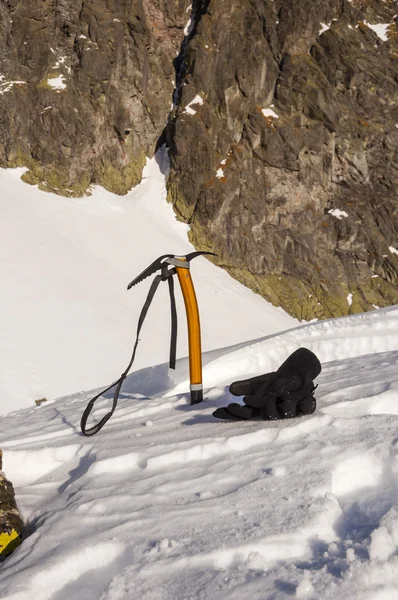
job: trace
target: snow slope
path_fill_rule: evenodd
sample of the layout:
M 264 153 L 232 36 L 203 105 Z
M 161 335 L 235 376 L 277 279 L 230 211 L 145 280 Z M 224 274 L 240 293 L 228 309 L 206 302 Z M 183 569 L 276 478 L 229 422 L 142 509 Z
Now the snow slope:
M 118 377 L 128 363 L 135 334 L 137 319 L 149 286 L 148 281 L 128 292 L 126 285 L 159 255 L 169 253 L 184 253 L 193 249 L 187 238 L 188 226 L 177 221 L 171 206 L 167 204 L 163 171 L 167 168 L 167 159 L 161 153 L 147 164 L 142 184 L 123 197 L 113 195 L 100 188 L 95 188 L 91 197 L 69 199 L 42 192 L 20 181 L 21 169 L 0 171 L 0 210 L 2 221 L 0 283 L 0 308 L 3 319 L 0 331 L 0 361 L 2 368 L 0 387 L 0 413 L 32 405 L 35 399 L 45 397 L 49 399 L 110 382 Z M 205 259 L 201 258 L 193 262 L 192 271 L 201 313 L 203 350 L 208 350 L 244 341 L 294 326 L 295 320 L 248 290 Z M 167 285 L 155 300 L 144 328 L 136 362 L 136 368 L 158 364 L 167 358 L 170 321 Z M 179 302 L 180 328 L 178 356 L 187 355 L 184 308 L 177 292 Z
M 49 398 L 106 383 L 119 376 L 129 358 L 138 314 L 150 282 L 127 293 L 125 284 L 161 253 L 188 251 L 187 227 L 177 222 L 165 200 L 164 179 L 155 161 L 149 162 L 143 184 L 125 198 L 116 198 L 97 188 L 91 198 L 68 200 L 43 194 L 18 182 L 17 172 L 0 172 L 0 183 L 9 196 L 0 198 L 4 226 L 0 304 L 3 317 L 0 347 L 3 372 L 0 394 L 3 412 L 22 404 L 30 407 L 1 417 L 0 436 L 5 471 L 14 484 L 18 503 L 27 527 L 24 543 L 0 566 L 0 598 L 10 600 L 278 600 L 294 598 L 324 600 L 396 600 L 398 592 L 398 307 L 296 327 L 296 322 L 238 284 L 205 259 L 197 259 L 192 268 L 201 312 L 203 333 L 205 402 L 189 407 L 185 330 L 180 332 L 179 359 L 175 373 L 167 369 L 169 319 L 166 289 L 159 295 L 144 327 L 135 369 L 125 383 L 117 411 L 99 435 L 88 439 L 79 434 L 80 415 L 95 391 L 74 393 L 36 408 L 31 400 L 46 394 Z M 232 380 L 274 369 L 300 345 L 315 351 L 324 366 L 317 391 L 318 407 L 314 415 L 284 422 L 222 422 L 211 417 L 214 409 L 231 401 L 227 386 Z M 109 398 L 99 401 L 94 415 L 99 418 L 111 404 Z
M 187 406 L 186 379 L 186 359 L 180 359 L 174 383 L 168 378 L 166 364 L 131 374 L 116 413 L 100 434 L 89 439 L 79 435 L 79 419 L 90 394 L 79 394 L 3 417 L 0 427 L 5 469 L 16 485 L 18 502 L 28 526 L 29 536 L 0 569 L 0 597 L 9 600 L 133 600 L 276 600 L 294 598 L 369 600 L 396 600 L 398 591 L 398 366 L 398 308 L 393 308 L 356 316 L 310 324 L 254 342 L 206 353 L 204 375 L 207 387 L 203 404 Z M 324 363 L 318 382 L 316 414 L 293 421 L 225 423 L 211 417 L 213 409 L 232 400 L 225 385 L 234 378 L 276 368 L 288 354 L 302 345 L 314 350 Z M 109 399 L 97 409 L 97 417 L 104 411 Z M 152 398 L 143 395 L 150 386 Z

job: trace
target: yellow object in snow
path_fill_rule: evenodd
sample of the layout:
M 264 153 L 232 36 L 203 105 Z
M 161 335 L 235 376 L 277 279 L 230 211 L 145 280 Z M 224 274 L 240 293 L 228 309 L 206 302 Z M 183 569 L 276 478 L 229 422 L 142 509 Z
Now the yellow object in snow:
M 185 257 L 175 259 L 171 259 L 170 263 L 175 265 L 175 269 L 178 277 L 185 305 L 187 318 L 189 347 L 190 386 L 191 392 L 191 404 L 195 404 L 203 400 L 202 369 L 201 335 L 200 326 L 199 313 L 196 296 L 189 268 L 189 262 L 187 262 Z
M 12 553 L 15 549 L 21 542 L 21 537 L 19 533 L 14 529 L 10 529 L 10 532 L 6 531 L 0 532 L 0 559 Z
M 17 546 L 21 543 L 22 539 L 23 524 L 19 514 L 15 499 L 14 489 L 11 483 L 2 472 L 2 452 L 0 449 L 0 561 L 13 552 Z

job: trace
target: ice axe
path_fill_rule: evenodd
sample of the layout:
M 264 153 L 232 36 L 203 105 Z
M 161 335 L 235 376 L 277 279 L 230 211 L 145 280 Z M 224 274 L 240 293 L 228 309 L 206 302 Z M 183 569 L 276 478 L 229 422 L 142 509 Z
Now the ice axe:
M 122 385 L 134 362 L 139 339 L 139 335 L 150 305 L 161 281 L 168 281 L 171 310 L 171 332 L 169 366 L 174 369 L 176 359 L 177 315 L 175 300 L 173 275 L 177 274 L 183 297 L 186 311 L 188 330 L 190 381 L 190 401 L 191 405 L 201 402 L 203 398 L 201 341 L 199 311 L 195 291 L 190 273 L 190 262 L 195 258 L 202 255 L 216 255 L 212 252 L 196 251 L 182 256 L 170 254 L 166 254 L 159 257 L 150 265 L 127 286 L 128 290 L 150 276 L 160 271 L 153 281 L 138 320 L 137 333 L 132 355 L 128 366 L 117 381 L 90 400 L 81 418 L 81 430 L 84 435 L 89 436 L 93 435 L 100 431 L 112 415 L 116 408 L 119 395 Z M 87 420 L 97 399 L 115 387 L 112 409 L 96 424 L 90 428 L 86 428 Z

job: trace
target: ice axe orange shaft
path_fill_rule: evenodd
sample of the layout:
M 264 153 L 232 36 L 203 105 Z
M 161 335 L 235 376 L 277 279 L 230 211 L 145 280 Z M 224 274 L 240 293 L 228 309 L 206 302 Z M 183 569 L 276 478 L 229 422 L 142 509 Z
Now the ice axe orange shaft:
M 190 385 L 191 405 L 201 402 L 203 398 L 202 369 L 201 334 L 199 312 L 194 286 L 190 273 L 190 265 L 184 256 L 183 258 L 170 260 L 170 263 L 174 265 L 180 285 L 185 305 L 187 320 L 188 331 L 189 353 Z

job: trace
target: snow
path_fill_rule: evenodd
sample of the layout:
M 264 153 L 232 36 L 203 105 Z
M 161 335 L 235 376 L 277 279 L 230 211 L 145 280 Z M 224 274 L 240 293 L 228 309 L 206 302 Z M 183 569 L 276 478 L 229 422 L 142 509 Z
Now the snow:
M 192 101 L 185 107 L 184 112 L 189 114 L 192 115 L 196 114 L 196 111 L 191 107 L 197 104 L 202 105 L 203 105 L 203 100 L 200 95 L 196 95 Z
M 321 25 L 321 29 L 319 30 L 318 35 L 319 36 L 326 31 L 330 29 L 331 22 L 328 24 L 326 24 L 322 22 L 319 24 Z
M 224 172 L 222 168 L 221 167 L 217 169 L 216 176 L 217 178 L 221 178 L 224 177 Z
M 353 295 L 354 294 L 350 293 L 347 296 L 347 301 L 350 307 L 352 305 L 352 301 Z
M 296 589 L 296 597 L 305 599 L 311 597 L 314 593 L 314 588 L 309 577 L 309 574 L 306 574 L 299 584 Z
M 127 292 L 127 284 L 158 256 L 167 253 L 183 254 L 194 249 L 187 239 L 188 226 L 177 221 L 171 206 L 167 203 L 164 177 L 155 159 L 147 164 L 142 184 L 123 197 L 113 195 L 100 188 L 95 188 L 91 196 L 78 199 L 66 198 L 43 192 L 20 181 L 23 170 L 0 170 L 0 208 L 3 226 L 0 247 L 2 258 L 0 284 L 0 308 L 4 317 L 0 331 L 0 359 L 2 366 L 0 385 L 0 413 L 34 405 L 34 400 L 45 397 L 50 401 L 57 397 L 112 382 L 117 379 L 128 363 L 134 341 L 137 320 L 148 290 L 149 279 Z M 192 275 L 196 289 L 201 317 L 203 350 L 207 351 L 249 340 L 295 326 L 297 321 L 269 304 L 202 257 L 192 263 Z M 157 294 L 144 325 L 135 365 L 138 369 L 167 361 L 170 330 L 170 313 L 167 286 L 163 286 Z M 184 307 L 177 288 L 179 318 L 178 357 L 187 355 L 187 338 Z M 227 304 L 229 313 L 222 319 Z M 249 302 L 251 311 L 245 310 Z
M 274 111 L 270 108 L 266 109 L 262 109 L 262 113 L 265 117 L 274 118 L 279 118 L 279 117 L 275 111 Z
M 332 209 L 328 211 L 328 213 L 340 220 L 344 217 L 348 217 L 348 215 L 346 211 L 342 210 L 335 208 L 337 209 Z
M 66 65 L 67 57 L 65 56 L 60 56 L 52 68 L 53 69 L 57 69 L 61 66 L 60 65 L 64 66 L 68 73 L 70 74 L 72 70 L 70 66 Z M 60 89 L 64 89 L 66 86 L 61 79 L 61 84 L 62 84 Z M 51 78 L 48 80 L 51 81 Z
M 47 80 L 47 84 L 52 88 L 57 91 L 60 91 L 66 88 L 66 84 L 65 83 L 64 84 L 65 78 L 62 74 L 56 77 L 49 77 Z
M 387 41 L 388 39 L 387 31 L 390 25 L 390 23 L 384 24 L 372 24 L 368 22 L 365 19 L 364 23 L 366 26 L 373 30 L 382 41 Z
M 1 565 L 0 598 L 7 600 L 132 600 L 258 600 L 309 599 L 392 600 L 398 593 L 398 307 L 297 326 L 293 320 L 235 282 L 203 257 L 191 264 L 204 326 L 204 402 L 190 407 L 186 344 L 180 352 L 175 373 L 168 370 L 161 341 L 166 338 L 168 317 L 163 297 L 147 317 L 139 349 L 144 361 L 127 377 L 115 415 L 97 436 L 85 439 L 79 432 L 80 415 L 95 391 L 77 391 L 57 400 L 2 416 L 0 434 L 4 470 L 14 483 L 18 504 L 27 525 L 27 535 L 21 546 Z M 124 290 L 126 283 L 158 254 L 190 250 L 186 226 L 177 222 L 167 202 L 163 176 L 155 160 L 148 162 L 142 184 L 122 199 L 95 188 L 92 197 L 74 200 L 44 194 L 19 182 L 16 171 L 0 172 L 2 189 L 9 189 L 8 200 L 0 199 L 7 238 L 1 242 L 8 261 L 0 297 L 10 348 L 19 341 L 18 351 L 9 358 L 1 341 L 3 374 L 15 365 L 14 385 L 26 375 L 28 361 L 44 355 L 43 369 L 54 354 L 54 333 L 60 341 L 56 348 L 62 369 L 46 371 L 54 386 L 65 372 L 67 385 L 76 385 L 76 369 L 82 361 L 97 387 L 110 376 L 101 357 L 107 355 L 114 372 L 132 338 L 124 332 L 126 320 L 135 321 L 150 282 L 135 289 L 135 299 Z M 221 422 L 212 417 L 213 410 L 232 401 L 228 388 L 230 381 L 276 369 L 293 350 L 305 346 L 318 355 L 324 369 L 316 382 L 317 411 L 311 416 L 279 422 Z M 99 400 L 95 413 L 96 420 L 109 406 L 110 398 Z M 29 329 L 34 314 L 41 327 Z M 40 382 L 46 370 L 36 370 Z M 90 337 L 89 353 L 83 336 Z M 76 305 L 83 313 L 76 321 Z M 19 388 L 10 389 L 16 399 Z M 99 312 L 96 300 L 105 306 Z M 72 343 L 74 352 L 64 352 Z
M 389 246 L 389 251 L 393 254 L 397 254 L 398 256 L 398 250 L 392 246 Z
M 4 95 L 5 93 L 10 92 L 13 88 L 14 85 L 25 85 L 26 83 L 27 82 L 18 80 L 12 81 L 4 81 L 4 76 L 1 76 L 0 83 L 0 95 Z
M 398 586 L 398 467 L 396 447 L 398 380 L 398 307 L 311 324 L 252 342 L 204 353 L 205 401 L 192 407 L 187 404 L 187 360 L 180 359 L 173 382 L 169 377 L 166 364 L 140 370 L 129 376 L 117 412 L 96 438 L 83 438 L 78 431 L 81 413 L 92 393 L 82 393 L 3 417 L 0 426 L 5 470 L 14 481 L 18 502 L 31 534 L 4 564 L 0 576 L 0 597 L 8 600 L 45 599 L 127 600 L 132 597 L 184 600 L 191 598 L 211 599 L 320 598 L 327 600 L 348 597 L 357 600 L 391 595 Z M 276 368 L 290 352 L 301 345 L 316 351 L 324 366 L 317 391 L 318 409 L 314 415 L 288 422 L 218 422 L 210 415 L 215 407 L 232 401 L 226 386 L 232 379 Z M 103 400 L 96 418 L 110 401 Z
M 185 36 L 190 35 L 188 34 L 192 31 L 193 25 L 192 17 L 191 16 L 185 26 L 183 31 Z

